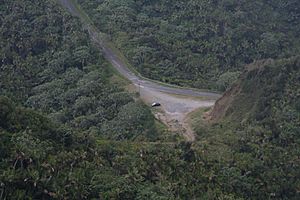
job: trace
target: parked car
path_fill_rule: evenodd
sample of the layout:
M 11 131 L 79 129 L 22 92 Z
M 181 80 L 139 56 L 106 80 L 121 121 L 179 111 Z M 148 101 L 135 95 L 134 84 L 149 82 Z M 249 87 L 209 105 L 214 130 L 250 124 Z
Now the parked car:
M 153 102 L 151 105 L 151 107 L 156 107 L 161 106 L 161 104 L 157 102 Z

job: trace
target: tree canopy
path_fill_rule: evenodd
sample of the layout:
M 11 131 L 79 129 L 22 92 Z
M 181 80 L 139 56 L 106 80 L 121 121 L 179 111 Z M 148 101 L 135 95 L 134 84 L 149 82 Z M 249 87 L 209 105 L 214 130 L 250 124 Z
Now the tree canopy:
M 117 1 L 91 0 L 76 0 L 89 15 L 98 28 L 109 35 L 112 40 L 141 74 L 149 78 L 175 84 L 200 88 L 225 89 L 215 84 L 227 72 L 237 73 L 243 71 L 243 66 L 256 60 L 268 58 L 287 58 L 299 53 L 300 16 L 299 12 L 300 4 L 298 0 L 258 0 L 252 1 L 242 0 L 191 0 L 174 2 L 167 0 L 142 0 L 138 1 L 124 0 Z
M 113 73 L 104 58 L 90 42 L 87 32 L 82 29 L 79 20 L 71 16 L 53 0 L 1 0 L 0 12 L 0 199 L 162 199 L 299 199 L 300 173 L 299 149 L 300 105 L 299 97 L 300 57 L 294 55 L 299 49 L 299 11 L 299 0 L 277 1 L 273 0 L 239 1 L 233 0 L 177 1 L 89 0 L 80 2 L 83 8 L 89 10 L 96 24 L 108 33 L 141 72 L 150 77 L 174 83 L 191 85 L 199 87 L 217 87 L 228 90 L 218 102 L 211 114 L 215 120 L 213 124 L 198 123 L 195 127 L 197 141 L 193 143 L 168 140 L 161 136 L 153 116 L 147 106 L 112 81 Z M 255 62 L 242 71 L 242 65 L 256 59 L 270 57 L 277 59 Z

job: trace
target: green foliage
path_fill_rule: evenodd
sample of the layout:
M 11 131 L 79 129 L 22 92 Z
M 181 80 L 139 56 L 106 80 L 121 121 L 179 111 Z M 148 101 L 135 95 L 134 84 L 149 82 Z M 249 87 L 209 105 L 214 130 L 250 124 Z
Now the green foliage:
M 146 116 L 151 114 L 147 108 L 141 110 L 135 121 L 128 121 L 126 126 L 117 120 L 124 106 L 134 101 L 133 97 L 122 89 L 108 82 L 111 75 L 108 69 L 108 64 L 91 43 L 87 33 L 83 31 L 78 20 L 70 16 L 55 3 L 51 1 L 44 2 L 36 0 L 34 1 L 4 1 L 2 7 L 6 8 L 1 16 L 2 27 L 0 27 L 1 39 L 0 46 L 2 50 L 0 54 L 1 61 L 0 86 L 0 93 L 7 96 L 21 104 L 47 114 L 52 120 L 74 130 L 89 131 L 90 128 L 101 130 L 105 124 L 114 124 L 123 127 L 113 127 L 119 130 L 116 134 L 122 138 L 134 138 L 144 134 L 146 140 L 149 135 L 147 130 L 155 131 L 153 118 Z M 35 120 L 30 111 L 23 116 L 18 114 L 14 116 L 20 124 L 16 124 L 10 129 L 19 130 L 23 126 L 38 124 Z M 1 122 L 7 117 L 5 113 L 12 110 L 7 105 L 1 109 Z M 118 137 L 109 132 L 99 134 L 108 138 Z M 130 109 L 139 109 L 140 105 L 130 104 Z M 139 116 L 150 121 L 146 123 L 135 124 L 144 120 Z M 132 137 L 125 137 L 130 128 Z
M 215 84 L 217 80 L 222 79 L 221 75 L 229 71 L 242 71 L 241 67 L 256 60 L 268 58 L 283 58 L 298 54 L 300 43 L 298 35 L 300 31 L 300 17 L 299 13 L 300 5 L 299 1 L 295 0 L 280 1 L 276 0 L 258 0 L 254 1 L 226 0 L 192 0 L 172 2 L 168 0 L 151 0 L 132 1 L 128 0 L 112 1 L 76 0 L 90 17 L 98 28 L 109 35 L 112 40 L 125 55 L 133 66 L 143 75 L 149 78 L 175 84 L 203 88 L 211 88 L 224 90 L 225 88 Z
M 143 136 L 152 140 L 156 140 L 158 136 L 157 132 L 154 128 L 154 119 L 149 110 L 140 102 L 137 103 L 131 103 L 126 105 L 121 108 L 116 118 L 105 125 L 103 129 L 103 132 L 112 134 L 109 137 L 114 140 L 134 139 L 136 138 L 140 140 L 144 140 Z
M 194 143 L 172 143 L 158 140 L 153 117 L 147 107 L 122 89 L 109 83 L 110 74 L 103 58 L 89 42 L 87 33 L 81 30 L 79 22 L 61 10 L 54 1 L 4 0 L 0 6 L 0 57 L 0 93 L 9 97 L 0 96 L 0 199 L 188 199 L 299 199 L 300 172 L 299 153 L 300 146 L 299 57 L 251 65 L 234 86 L 239 88 L 227 110 L 223 121 L 208 128 L 202 127 L 199 141 Z M 298 42 L 287 51 L 285 42 L 290 43 L 278 30 L 285 30 L 292 39 L 294 31 L 299 31 L 298 1 L 268 1 L 268 7 L 260 1 L 241 1 L 237 4 L 235 0 L 207 1 L 189 1 L 185 3 L 166 1 L 85 1 L 85 6 L 89 7 L 99 23 L 120 41 L 120 48 L 129 48 L 128 52 L 145 73 L 162 74 L 152 63 L 160 63 L 165 81 L 178 82 L 188 79 L 201 88 L 207 79 L 218 80 L 220 87 L 227 88 L 238 75 L 238 63 L 246 63 L 255 58 L 257 50 L 261 57 L 279 57 L 293 54 Z M 280 12 L 280 22 L 269 20 L 266 28 L 257 23 L 269 19 L 268 14 Z M 221 52 L 225 55 L 226 69 L 219 68 Z M 258 41 L 255 33 L 248 30 L 253 28 L 264 33 Z M 131 32 L 132 26 L 140 27 L 140 37 Z M 209 71 L 206 67 L 193 68 L 197 65 L 215 67 Z M 233 27 L 237 34 L 228 35 Z M 207 54 L 209 49 L 220 54 Z M 252 41 L 260 48 L 254 49 Z M 226 71 L 228 66 L 232 67 L 231 72 Z M 245 24 L 236 23 L 241 19 Z M 124 32 L 117 32 L 121 27 Z M 199 26 L 194 23 L 201 22 Z
M 8 121 L 10 117 L 9 115 L 13 112 L 14 107 L 12 103 L 9 98 L 4 97 L 0 97 L 0 106 L 1 104 L 0 111 L 0 126 L 3 128 L 8 128 L 9 124 L 8 125 Z
M 252 63 L 242 75 L 240 79 L 226 95 L 223 99 L 230 98 L 228 105 L 224 105 L 226 114 L 224 118 L 216 124 L 211 129 L 201 130 L 201 137 L 215 142 L 220 146 L 222 145 L 222 150 L 227 149 L 230 162 L 225 160 L 228 166 L 220 171 L 223 177 L 222 183 L 224 188 L 228 191 L 234 191 L 246 198 L 253 198 L 258 199 L 271 197 L 277 199 L 295 199 L 299 198 L 299 194 L 297 190 L 299 183 L 294 177 L 299 177 L 300 163 L 296 156 L 299 152 L 300 144 L 300 114 L 297 104 L 299 96 L 300 56 L 286 59 Z M 206 137 L 210 135 L 210 139 Z
M 73 133 L 71 142 L 67 145 L 59 139 L 55 140 L 51 137 L 45 137 L 48 132 L 66 134 L 68 130 L 60 128 L 47 129 L 21 125 L 17 132 L 2 128 L 0 132 L 1 153 L 0 166 L 0 189 L 3 199 L 31 198 L 36 199 L 60 199 L 64 198 L 77 199 L 91 199 L 95 198 L 112 199 L 212 199 L 220 198 L 225 199 L 257 199 L 274 197 L 276 199 L 297 199 L 297 193 L 299 170 L 300 165 L 297 159 L 299 147 L 299 134 L 295 134 L 290 142 L 283 146 L 280 138 L 270 139 L 271 133 L 267 128 L 255 124 L 249 125 L 242 130 L 235 129 L 231 126 L 224 124 L 223 128 L 213 127 L 203 135 L 203 141 L 194 144 L 186 143 L 152 143 L 123 141 L 117 142 L 96 139 L 93 135 L 82 133 Z M 40 115 L 36 115 L 35 120 L 42 124 L 49 123 L 48 119 Z M 22 116 L 30 110 L 21 108 L 15 108 Z M 26 122 L 17 117 L 15 123 L 20 124 Z M 287 127 L 293 126 L 292 121 Z
M 240 74 L 239 72 L 226 72 L 220 76 L 216 84 L 217 84 L 218 90 L 223 91 L 224 91 L 232 86 L 232 84 L 236 81 Z
M 297 118 L 297 100 L 299 84 L 299 71 L 300 67 L 299 62 L 299 56 L 291 58 L 273 61 L 273 60 L 262 62 L 257 62 L 249 65 L 247 70 L 241 75 L 241 79 L 233 86 L 239 90 L 229 107 L 226 112 L 226 116 L 237 121 L 246 123 L 254 121 L 270 121 L 267 123 L 279 123 L 281 124 L 286 116 L 290 116 L 290 120 Z M 296 124 L 296 121 L 291 122 Z

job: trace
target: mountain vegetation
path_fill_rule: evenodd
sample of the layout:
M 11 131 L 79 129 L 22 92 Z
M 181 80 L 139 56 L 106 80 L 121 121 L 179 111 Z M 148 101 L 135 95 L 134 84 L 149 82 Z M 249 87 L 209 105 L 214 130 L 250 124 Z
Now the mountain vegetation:
M 299 53 L 300 42 L 299 38 L 300 28 L 299 0 L 257 0 L 253 1 L 241 0 L 190 0 L 184 1 L 154 0 L 150 1 L 146 0 L 135 1 L 131 0 L 77 0 L 99 29 L 109 35 L 111 39 L 125 55 L 133 66 L 143 75 L 149 78 L 178 85 L 225 90 L 237 78 L 239 73 L 243 70 L 243 66 L 257 60 L 269 58 L 287 58 Z
M 217 87 L 223 90 L 229 88 L 205 119 L 201 119 L 195 127 L 197 138 L 195 143 L 169 141 L 163 138 L 148 107 L 114 81 L 113 73 L 104 57 L 91 43 L 87 32 L 83 30 L 79 21 L 64 11 L 55 0 L 1 0 L 0 8 L 0 199 L 157 199 L 161 200 L 188 199 L 300 199 L 300 161 L 299 157 L 300 141 L 300 55 L 294 56 L 299 48 L 299 38 L 294 34 L 299 32 L 298 1 L 286 1 L 260 0 L 248 2 L 231 0 L 215 1 L 190 1 L 181 4 L 168 1 L 81 1 L 82 7 L 91 11 L 97 25 L 110 34 L 130 59 L 133 49 L 150 49 L 146 46 L 137 48 L 142 42 L 138 39 L 145 38 L 143 45 L 155 45 L 147 54 L 140 52 L 143 56 L 140 72 L 149 70 L 149 77 L 160 74 L 160 80 L 202 87 Z M 280 38 L 280 49 L 266 43 L 270 49 L 263 52 L 260 46 L 262 32 L 273 34 Z M 224 49 L 225 61 L 210 59 L 217 55 L 213 50 L 224 41 L 230 43 L 233 49 Z M 189 38 L 171 29 L 185 28 Z M 140 20 L 144 19 L 145 26 L 140 26 L 139 21 L 132 22 L 130 16 Z M 180 62 L 175 55 L 181 55 L 182 69 L 172 63 Z M 244 68 L 243 64 L 262 58 L 273 58 L 254 62 Z M 168 75 L 161 73 L 161 69 L 177 71 Z M 200 63 L 197 74 L 191 62 Z M 231 14 L 245 17 L 231 21 Z M 131 32 L 133 26 L 140 27 L 138 32 Z M 246 37 L 253 48 L 243 43 Z M 224 27 L 223 36 L 218 32 L 220 27 Z M 171 65 L 154 65 L 160 62 L 165 62 Z M 205 65 L 200 62 L 216 63 L 216 65 Z M 193 22 L 203 18 L 199 26 Z M 224 20 L 223 26 L 213 26 Z M 238 38 L 230 40 L 224 40 L 234 36 Z M 244 33 L 236 31 L 243 27 Z M 251 33 L 248 28 L 258 30 Z M 113 6 L 110 11 L 105 6 Z M 207 53 L 200 51 L 201 46 Z M 125 29 L 119 31 L 120 25 Z M 187 44 L 194 45 L 191 49 Z M 178 50 L 174 51 L 176 43 Z M 139 31 L 140 37 L 135 36 Z
M 231 151 L 232 163 L 231 169 L 244 175 L 244 184 L 248 184 L 257 187 L 257 192 L 261 189 L 268 190 L 273 199 L 295 199 L 300 197 L 299 190 L 298 190 L 300 183 L 298 179 L 300 170 L 299 150 L 300 146 L 300 72 L 300 56 L 287 59 L 275 60 L 266 60 L 253 63 L 249 65 L 240 78 L 231 89 L 226 92 L 222 98 L 218 100 L 210 115 L 214 128 L 209 130 L 211 137 L 222 142 Z M 200 131 L 204 128 L 200 126 L 198 130 L 202 138 L 208 138 Z M 253 190 L 251 194 L 258 199 L 260 195 Z
M 179 143 L 162 142 L 162 143 L 104 140 L 96 135 L 84 134 L 80 131 L 72 131 L 56 124 L 48 118 L 31 109 L 18 106 L 6 97 L 0 97 L 0 114 L 0 151 L 1 155 L 0 166 L 0 193 L 2 199 L 22 199 L 26 197 L 36 199 L 91 199 L 95 198 L 106 199 L 258 199 L 266 198 L 279 199 L 296 199 L 300 198 L 299 189 L 300 164 L 299 155 L 300 144 L 299 135 L 299 75 L 300 61 L 299 57 L 257 64 L 242 75 L 240 82 L 235 85 L 231 95 L 225 94 L 211 113 L 213 125 L 204 125 L 197 127 L 198 141 L 193 144 L 183 142 Z M 253 92 L 249 84 L 257 84 L 257 82 L 265 86 L 255 93 L 255 97 L 251 99 Z M 247 102 L 255 106 L 249 113 L 241 111 L 248 95 Z M 234 104 L 222 104 L 229 97 Z M 221 118 L 216 117 L 216 109 L 220 110 Z
M 45 114 L 54 121 L 69 128 L 100 135 L 104 138 L 113 138 L 117 140 L 130 139 L 147 139 L 155 140 L 157 136 L 154 124 L 154 118 L 146 107 L 140 102 L 136 102 L 133 96 L 116 84 L 112 84 L 110 80 L 112 76 L 108 63 L 104 59 L 100 52 L 95 49 L 89 40 L 88 33 L 82 30 L 80 22 L 62 10 L 56 2 L 51 1 L 43 2 L 39 0 L 33 1 L 5 1 L 1 6 L 1 27 L 0 32 L 1 36 L 0 94 L 7 96 L 21 105 L 35 109 Z M 108 128 L 111 132 L 107 133 Z

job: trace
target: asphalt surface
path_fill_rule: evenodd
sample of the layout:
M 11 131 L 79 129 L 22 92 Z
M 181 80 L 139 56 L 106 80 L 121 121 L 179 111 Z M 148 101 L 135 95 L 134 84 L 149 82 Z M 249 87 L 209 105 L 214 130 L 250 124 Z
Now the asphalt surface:
M 106 58 L 113 66 L 116 70 L 135 85 L 137 90 L 140 94 L 141 99 L 149 105 L 155 102 L 161 103 L 161 112 L 156 112 L 154 116 L 169 126 L 170 130 L 181 134 L 189 141 L 195 141 L 195 136 L 192 129 L 187 122 L 187 117 L 189 113 L 199 108 L 210 107 L 214 105 L 216 99 L 217 99 L 222 95 L 212 92 L 205 92 L 194 89 L 185 88 L 181 88 L 173 86 L 168 86 L 165 84 L 161 84 L 142 77 L 133 73 L 112 49 L 103 40 L 103 36 L 101 36 L 99 31 L 89 22 L 84 17 L 85 14 L 80 11 L 74 4 L 73 0 L 58 0 L 70 13 L 80 18 L 84 27 L 89 33 L 92 40 L 101 50 Z
M 121 74 L 137 86 L 144 88 L 148 88 L 154 91 L 157 91 L 172 94 L 188 96 L 195 97 L 207 97 L 211 99 L 217 99 L 221 95 L 213 92 L 205 92 L 194 89 L 184 88 L 179 88 L 175 86 L 169 86 L 163 85 L 153 81 L 138 76 L 130 70 L 128 68 L 114 52 L 102 42 L 102 39 L 97 32 L 94 27 L 86 23 L 85 25 L 91 36 L 94 41 L 101 47 L 105 57 L 115 68 Z M 59 0 L 63 6 L 69 10 L 72 14 L 78 17 L 81 17 L 79 11 L 73 3 L 72 0 Z

